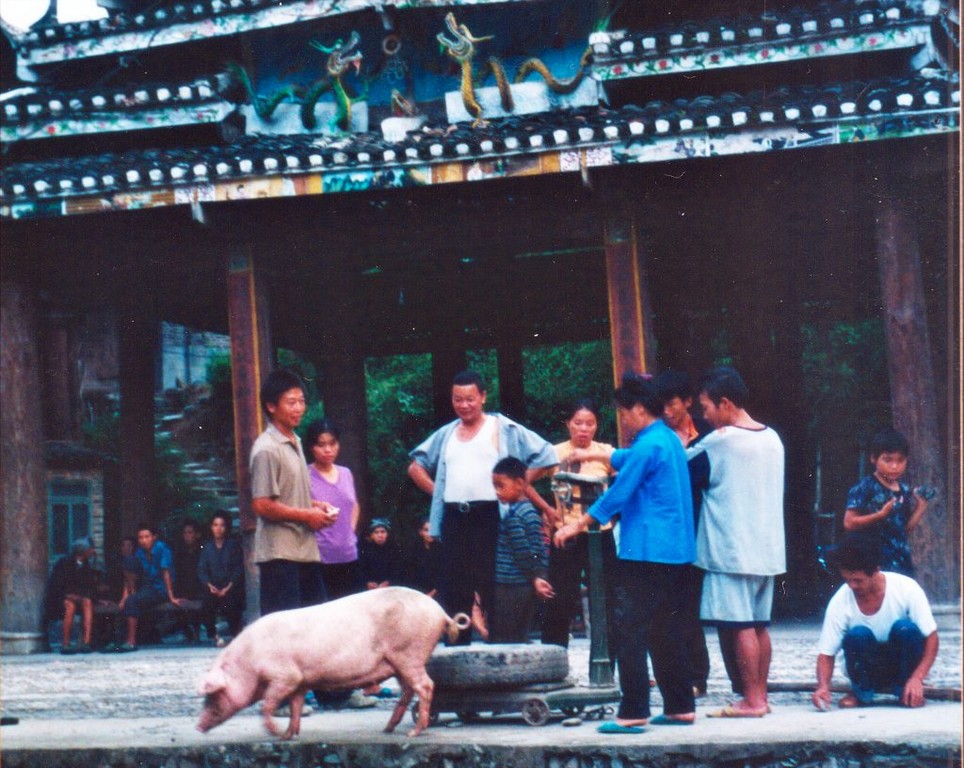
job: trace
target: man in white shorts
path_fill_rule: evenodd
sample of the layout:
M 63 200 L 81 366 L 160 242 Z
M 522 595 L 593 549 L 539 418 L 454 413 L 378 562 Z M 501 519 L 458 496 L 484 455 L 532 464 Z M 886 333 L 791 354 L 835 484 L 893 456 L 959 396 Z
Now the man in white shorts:
M 872 705 L 876 693 L 893 695 L 905 707 L 919 707 L 925 704 L 923 682 L 936 657 L 939 644 L 936 623 L 923 589 L 909 576 L 880 570 L 881 554 L 876 540 L 848 535 L 834 551 L 833 559 L 845 583 L 834 595 L 828 604 L 818 645 L 817 687 L 811 699 L 818 709 L 828 709 L 832 701 L 830 687 L 837 652 L 843 650 L 846 671 L 853 690 L 838 701 L 841 708 Z
M 727 665 L 734 691 L 742 694 L 739 700 L 710 715 L 720 717 L 761 717 L 768 713 L 767 685 L 771 656 L 769 626 L 773 597 L 775 576 L 786 571 L 783 507 L 784 471 L 784 448 L 776 431 L 752 419 L 745 409 L 749 390 L 735 369 L 724 366 L 712 369 L 700 384 L 700 401 L 705 419 L 716 429 L 686 451 L 690 458 L 704 451 L 710 464 L 709 485 L 704 489 L 702 515 L 697 536 L 697 557 L 695 565 L 706 571 L 700 610 L 702 623 L 718 628 L 724 658 L 736 661 Z

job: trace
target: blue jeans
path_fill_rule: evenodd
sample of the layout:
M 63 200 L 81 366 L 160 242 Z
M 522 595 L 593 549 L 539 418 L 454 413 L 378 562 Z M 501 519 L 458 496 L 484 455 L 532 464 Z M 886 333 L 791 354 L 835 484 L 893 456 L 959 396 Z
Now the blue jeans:
M 879 643 L 870 629 L 862 626 L 851 628 L 844 637 L 843 646 L 846 669 L 854 695 L 860 704 L 871 704 L 875 693 L 882 693 L 900 696 L 908 679 L 921 660 L 924 648 L 924 637 L 915 623 L 903 618 L 893 624 L 887 642 Z

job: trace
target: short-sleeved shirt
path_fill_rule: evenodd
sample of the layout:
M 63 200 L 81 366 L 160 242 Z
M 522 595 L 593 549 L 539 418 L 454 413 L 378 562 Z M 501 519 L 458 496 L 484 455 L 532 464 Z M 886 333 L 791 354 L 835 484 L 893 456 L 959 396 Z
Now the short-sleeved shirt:
M 571 484 L 572 500 L 571 506 L 566 505 L 560 495 L 556 493 L 556 508 L 561 520 L 555 527 L 559 528 L 564 524 L 579 520 L 584 511 L 584 507 L 578 500 L 581 494 L 581 488 L 576 484 Z M 578 470 L 571 470 L 579 474 L 593 477 L 608 478 L 612 475 L 612 469 L 609 459 L 601 460 L 585 461 L 580 463 Z M 555 447 L 560 464 L 564 464 L 575 448 L 570 439 L 562 443 L 556 444 Z M 608 444 L 591 441 L 588 451 L 594 454 L 612 453 L 613 447 Z M 608 486 L 608 482 L 600 487 L 600 491 L 604 491 Z
M 881 572 L 885 579 L 885 593 L 881 608 L 874 614 L 868 615 L 861 613 L 852 589 L 845 584 L 838 589 L 828 604 L 818 644 L 818 653 L 828 656 L 835 656 L 840 649 L 846 632 L 857 626 L 864 626 L 871 630 L 879 643 L 887 642 L 893 624 L 900 619 L 908 619 L 914 623 L 925 637 L 933 633 L 937 628 L 931 609 L 923 590 L 917 582 L 905 575 L 889 572 Z
M 702 512 L 697 537 L 697 566 L 711 572 L 773 577 L 786 571 L 786 552 L 783 501 L 784 495 L 784 447 L 777 433 L 771 428 L 752 429 L 727 425 L 712 432 L 685 450 L 690 459 L 705 451 L 709 464 L 709 481 L 703 495 Z
M 312 508 L 310 478 L 299 438 L 288 439 L 271 423 L 268 427 L 258 438 L 252 448 L 250 462 L 252 489 L 252 498 L 270 498 L 288 506 L 303 509 Z M 304 524 L 292 521 L 273 521 L 258 517 L 254 543 L 254 560 L 259 563 L 277 559 L 299 562 L 319 562 L 319 551 L 313 532 Z
M 351 471 L 346 467 L 336 465 L 338 479 L 333 483 L 326 479 L 313 467 L 309 468 L 312 499 L 326 502 L 339 509 L 340 513 L 334 524 L 314 532 L 322 562 L 326 564 L 340 564 L 353 562 L 358 559 L 358 550 L 357 537 L 352 524 L 352 514 L 357 502 L 355 487 Z
M 142 548 L 138 548 L 134 557 L 142 580 L 141 586 L 149 587 L 165 595 L 167 594 L 167 588 L 163 576 L 164 570 L 168 571 L 173 582 L 174 577 L 172 552 L 164 542 L 158 540 L 154 543 L 149 557 L 147 552 Z
M 891 515 L 855 533 L 859 536 L 874 536 L 881 547 L 881 569 L 910 576 L 914 576 L 914 571 L 909 543 L 907 538 L 906 527 L 916 505 L 915 498 L 907 485 L 900 483 L 900 491 L 894 491 L 887 488 L 873 475 L 868 475 L 850 489 L 847 499 L 846 509 L 852 509 L 860 516 L 876 513 L 891 499 L 898 495 L 903 498 L 892 506 Z

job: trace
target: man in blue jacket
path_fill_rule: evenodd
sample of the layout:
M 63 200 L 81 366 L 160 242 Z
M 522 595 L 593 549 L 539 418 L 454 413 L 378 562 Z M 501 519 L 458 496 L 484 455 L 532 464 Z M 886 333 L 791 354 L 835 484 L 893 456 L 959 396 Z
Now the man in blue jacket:
M 627 374 L 614 395 L 622 422 L 635 436 L 629 448 L 614 451 L 610 461 L 618 474 L 610 489 L 575 522 L 558 529 L 553 540 L 557 546 L 586 529 L 592 521 L 603 524 L 620 515 L 615 582 L 615 625 L 618 669 L 623 696 L 615 721 L 599 727 L 603 733 L 640 733 L 644 725 L 689 725 L 695 721 L 695 704 L 681 622 L 684 618 L 683 599 L 687 568 L 696 556 L 692 499 L 685 451 L 673 431 L 662 420 L 663 400 L 652 380 Z M 654 673 L 664 701 L 664 714 L 651 719 L 647 652 L 652 655 Z M 570 456 L 574 461 L 591 460 L 577 450 Z

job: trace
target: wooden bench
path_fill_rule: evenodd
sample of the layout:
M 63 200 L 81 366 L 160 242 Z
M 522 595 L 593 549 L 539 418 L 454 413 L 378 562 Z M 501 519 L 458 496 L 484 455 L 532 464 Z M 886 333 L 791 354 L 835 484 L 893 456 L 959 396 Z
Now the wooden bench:
M 201 600 L 185 600 L 180 606 L 167 602 L 154 607 L 145 613 L 144 618 L 145 623 L 152 623 L 162 636 L 168 631 L 182 618 L 189 618 L 196 624 L 200 623 Z M 95 602 L 94 609 L 95 617 L 117 617 L 120 613 L 120 606 L 116 601 Z M 140 626 L 138 632 L 142 630 Z

